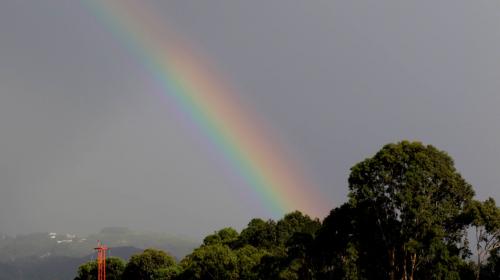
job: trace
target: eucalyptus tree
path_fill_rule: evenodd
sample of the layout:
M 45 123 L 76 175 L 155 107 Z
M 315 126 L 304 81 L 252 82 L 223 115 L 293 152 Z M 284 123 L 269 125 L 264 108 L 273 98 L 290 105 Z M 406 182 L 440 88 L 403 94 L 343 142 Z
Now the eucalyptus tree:
M 386 145 L 372 157 L 352 166 L 349 178 L 349 204 L 357 211 L 356 230 L 359 234 L 357 242 L 359 260 L 367 270 L 367 276 L 376 275 L 387 279 L 442 278 L 451 279 L 459 277 L 457 271 L 461 261 L 460 255 L 462 248 L 457 245 L 463 237 L 466 224 L 463 217 L 472 200 L 474 193 L 472 188 L 455 168 L 452 158 L 446 153 L 431 146 L 416 142 L 403 141 L 399 143 Z
M 496 206 L 496 204 L 493 198 L 489 198 L 483 202 L 477 201 L 473 201 L 469 209 L 470 219 L 472 220 L 471 225 L 474 231 L 476 244 L 473 246 L 476 251 L 475 253 L 476 257 L 476 279 L 480 279 L 481 269 L 486 260 L 490 257 L 492 252 L 496 252 L 496 250 L 500 248 L 500 208 Z M 492 259 L 497 256 L 493 255 Z

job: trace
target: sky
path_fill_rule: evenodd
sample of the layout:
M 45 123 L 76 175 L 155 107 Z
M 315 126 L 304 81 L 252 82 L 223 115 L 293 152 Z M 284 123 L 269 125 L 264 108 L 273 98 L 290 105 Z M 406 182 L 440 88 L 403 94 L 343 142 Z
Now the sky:
M 500 2 L 456 0 L 430 1 L 244 1 L 224 0 L 202 1 L 181 0 L 171 1 L 147 0 L 147 4 L 165 24 L 206 60 L 253 116 L 254 120 L 270 129 L 268 136 L 287 153 L 332 208 L 346 201 L 349 168 L 378 151 L 384 144 L 405 139 L 421 141 L 446 151 L 452 156 L 459 171 L 473 186 L 479 199 L 490 197 L 500 200 L 500 92 L 500 19 Z M 158 85 L 138 58 L 80 1 L 48 0 L 0 1 L 0 232 L 10 234 L 46 231 L 90 233 L 108 226 L 125 226 L 136 230 L 161 231 L 198 238 L 219 228 L 230 226 L 240 229 L 253 217 L 270 217 L 270 213 L 255 203 L 260 198 L 249 189 L 241 195 L 242 186 L 223 171 L 224 164 L 216 160 L 204 140 L 178 120 L 167 101 L 158 96 Z

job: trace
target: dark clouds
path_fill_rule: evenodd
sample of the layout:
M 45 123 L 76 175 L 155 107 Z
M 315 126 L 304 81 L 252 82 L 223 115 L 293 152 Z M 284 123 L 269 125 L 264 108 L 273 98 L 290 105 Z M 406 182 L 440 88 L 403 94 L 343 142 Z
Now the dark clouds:
M 268 122 L 288 150 L 298 159 L 335 205 L 344 201 L 349 167 L 378 150 L 385 143 L 402 139 L 420 140 L 448 151 L 465 177 L 473 184 L 480 198 L 492 196 L 499 200 L 500 132 L 500 93 L 500 31 L 497 27 L 500 4 L 494 1 L 420 1 L 416 2 L 382 1 L 367 3 L 348 1 L 229 1 L 152 1 L 157 12 L 212 62 L 262 120 Z M 197 139 L 179 124 L 154 92 L 155 86 L 136 60 L 80 6 L 71 2 L 53 1 L 3 1 L 0 8 L 0 231 L 10 233 L 49 230 L 90 232 L 107 225 L 118 225 L 199 235 L 227 225 L 242 226 L 250 217 L 265 215 L 263 211 L 252 207 L 252 202 L 241 199 L 241 190 L 226 178 Z

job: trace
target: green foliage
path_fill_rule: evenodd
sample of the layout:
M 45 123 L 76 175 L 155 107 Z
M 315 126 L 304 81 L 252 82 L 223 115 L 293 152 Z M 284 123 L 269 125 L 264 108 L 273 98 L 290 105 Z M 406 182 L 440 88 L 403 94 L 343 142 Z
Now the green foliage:
M 173 265 L 175 266 L 170 266 L 166 268 L 160 268 L 154 271 L 152 279 L 155 280 L 166 280 L 177 279 L 177 277 L 181 274 L 182 270 L 180 266 L 178 265 Z
M 224 244 L 230 246 L 234 244 L 238 239 L 239 235 L 237 231 L 232 228 L 224 228 L 206 237 L 205 238 L 203 242 L 204 246 L 205 245 Z
M 476 274 L 477 278 L 490 278 L 490 275 L 498 274 L 495 263 L 496 253 L 498 253 L 498 248 L 500 248 L 500 208 L 496 206 L 494 199 L 490 198 L 483 202 L 477 201 L 472 202 L 468 210 L 468 218 L 471 222 L 471 226 L 475 233 L 475 244 L 473 244 L 475 248 L 476 262 Z M 483 267 L 484 263 L 488 259 L 487 265 Z
M 150 249 L 132 257 L 124 269 L 118 264 L 115 270 L 124 271 L 122 279 L 245 279 L 348 279 L 352 280 L 371 279 L 480 279 L 500 279 L 500 211 L 492 198 L 482 202 L 472 200 L 474 193 L 471 186 L 458 173 L 450 156 L 431 146 L 425 146 L 420 143 L 403 141 L 399 143 L 386 145 L 372 157 L 353 166 L 349 178 L 349 198 L 348 202 L 332 210 L 322 223 L 297 211 L 287 214 L 280 221 L 252 219 L 239 235 L 233 228 L 224 228 L 209 235 L 203 240 L 203 244 L 183 259 L 179 266 L 167 253 Z M 476 228 L 478 259 L 477 263 L 467 258 L 471 254 L 466 233 L 469 227 Z M 82 265 L 79 269 L 77 280 L 95 279 L 96 262 Z
M 483 227 L 488 232 L 493 234 L 497 233 L 500 228 L 500 208 L 496 206 L 496 202 L 493 198 L 489 198 L 483 202 L 477 201 L 473 201 L 470 207 L 470 213 L 472 221 L 472 226 Z
M 180 277 L 182 279 L 273 279 L 306 279 L 304 275 L 312 275 L 311 263 L 308 253 L 316 232 L 321 226 L 320 220 L 314 219 L 297 211 L 289 214 L 277 222 L 270 220 L 255 219 L 251 220 L 246 228 L 239 235 L 233 228 L 225 228 L 210 235 L 205 238 L 203 244 L 190 255 L 185 258 L 181 263 L 184 270 Z
M 264 249 L 273 249 L 278 243 L 278 236 L 277 232 L 276 223 L 272 220 L 265 221 L 261 219 L 252 219 L 247 226 L 241 233 L 239 239 L 239 246 L 242 246 L 246 244 L 251 245 L 257 248 Z
M 487 262 L 481 269 L 481 279 L 488 280 L 500 279 L 500 248 L 497 248 L 492 251 L 489 257 Z
M 165 252 L 160 250 L 151 249 L 147 249 L 143 252 L 132 256 L 126 266 L 123 275 L 123 280 L 146 280 L 155 279 L 154 276 L 160 277 L 166 277 L 167 275 L 171 275 L 173 271 L 175 271 L 176 262 L 174 258 Z M 159 278 L 164 279 L 166 278 Z
M 194 250 L 194 252 L 186 257 L 181 263 L 184 270 L 179 279 L 238 279 L 238 260 L 236 255 L 227 245 L 219 244 L 214 244 L 212 245 L 204 245 Z
M 321 222 L 317 219 L 314 220 L 298 211 L 294 211 L 294 212 L 287 214 L 276 224 L 277 237 L 279 245 L 285 245 L 289 240 L 296 233 L 302 233 L 310 235 L 312 237 L 321 226 Z
M 81 265 L 78 269 L 77 276 L 74 280 L 96 280 L 97 278 L 97 261 L 92 261 Z
M 355 217 L 358 216 L 357 211 L 351 204 L 344 204 L 339 207 L 332 210 L 329 215 L 325 219 L 322 226 L 318 231 L 317 236 L 313 244 L 312 253 L 313 261 L 316 268 L 316 273 L 319 278 L 332 279 L 357 279 L 360 272 L 358 268 L 358 261 L 359 257 L 357 247 L 359 236 L 357 233 L 357 226 Z
M 122 275 L 125 268 L 125 263 L 122 259 L 115 257 L 110 257 L 106 259 L 106 272 L 108 280 L 118 280 L 122 279 Z M 78 269 L 77 276 L 74 280 L 97 280 L 97 261 L 91 261 L 81 265 Z
M 258 249 L 250 245 L 244 245 L 244 246 L 234 251 L 237 257 L 238 267 L 238 272 L 239 276 L 238 279 L 247 280 L 254 279 L 258 279 L 257 267 L 260 263 L 262 257 L 268 254 L 266 250 Z
M 265 224 L 260 221 L 251 222 L 247 228 L 243 230 L 241 236 L 244 236 L 244 232 L 251 236 L 263 236 L 262 232 L 266 233 L 271 232 L 270 236 L 277 237 L 270 242 L 258 242 L 261 248 L 269 252 L 261 258 L 261 262 L 258 268 L 259 279 L 310 279 L 313 274 L 312 260 L 309 251 L 312 245 L 315 235 L 321 224 L 319 220 L 314 220 L 298 211 L 296 211 L 286 215 L 276 223 L 270 221 Z M 241 242 L 248 240 L 255 240 L 255 238 L 242 238 Z
M 349 177 L 349 203 L 360 210 L 363 216 L 358 216 L 358 232 L 368 231 L 370 236 L 360 235 L 359 250 L 369 258 L 360 259 L 365 267 L 372 270 L 368 272 L 371 276 L 382 268 L 388 273 L 383 278 L 412 278 L 416 275 L 438 278 L 435 271 L 425 271 L 428 267 L 439 268 L 446 275 L 443 279 L 453 278 L 451 271 L 456 266 L 454 258 L 460 251 L 454 245 L 463 238 L 465 225 L 461 223 L 465 208 L 470 204 L 474 193 L 471 187 L 456 170 L 452 159 L 444 152 L 438 150 L 432 146 L 425 146 L 420 143 L 403 141 L 397 144 L 386 145 L 375 156 L 355 165 Z M 377 257 L 379 262 L 374 264 L 371 259 Z

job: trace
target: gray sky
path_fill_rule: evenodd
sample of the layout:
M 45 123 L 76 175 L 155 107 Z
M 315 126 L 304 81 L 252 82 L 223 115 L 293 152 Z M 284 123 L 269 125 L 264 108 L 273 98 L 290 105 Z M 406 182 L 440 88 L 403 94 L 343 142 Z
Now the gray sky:
M 351 166 L 376 152 L 384 144 L 404 139 L 419 140 L 449 152 L 463 176 L 473 185 L 480 200 L 490 196 L 500 201 L 500 109 L 500 1 L 437 1 L 168 1 L 151 1 L 156 11 L 199 52 L 205 54 L 251 109 L 267 122 L 289 153 L 298 159 L 334 206 L 346 201 L 348 173 Z M 224 226 L 240 227 L 256 216 L 263 217 L 267 213 L 238 198 L 234 182 L 226 178 L 197 139 L 179 124 L 154 92 L 155 85 L 136 59 L 76 1 L 54 0 L 0 1 L 0 232 L 12 234 L 37 231 L 92 232 L 106 226 L 126 226 L 136 229 L 164 231 L 198 237 Z

